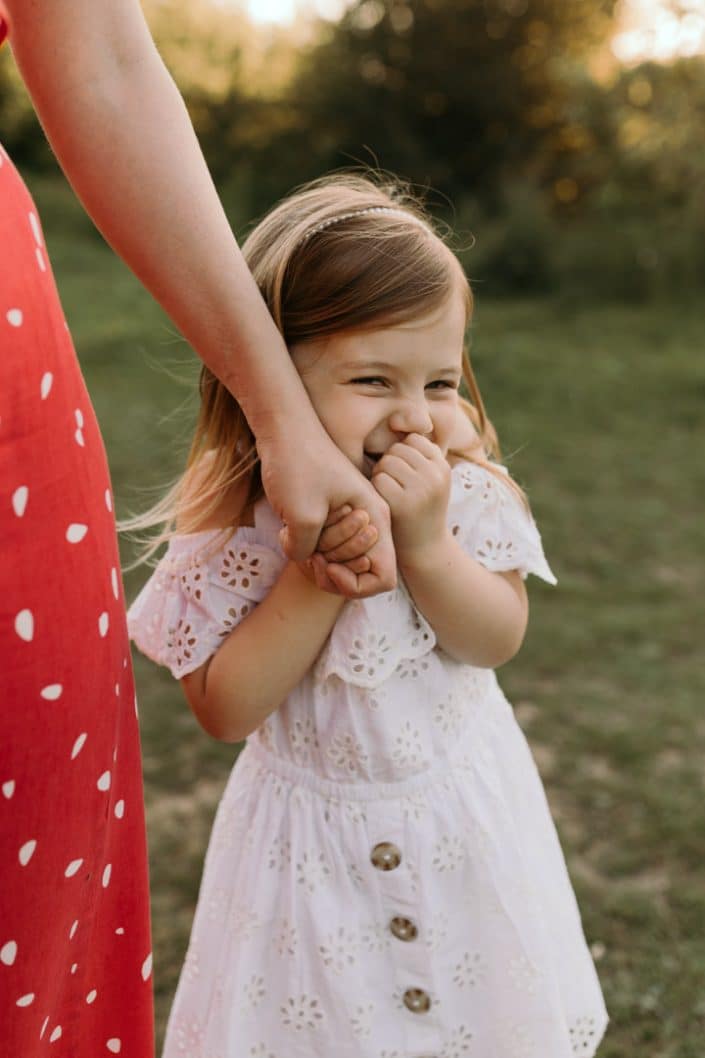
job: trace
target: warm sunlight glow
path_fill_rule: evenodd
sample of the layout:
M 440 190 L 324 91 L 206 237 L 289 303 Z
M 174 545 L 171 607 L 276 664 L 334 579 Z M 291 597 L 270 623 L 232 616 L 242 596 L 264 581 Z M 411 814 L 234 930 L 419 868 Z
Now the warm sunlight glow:
M 622 0 L 618 22 L 619 28 L 612 40 L 613 55 L 623 64 L 630 65 L 646 60 L 665 62 L 680 56 L 705 55 L 705 0 Z M 290 25 L 300 18 L 316 16 L 334 20 L 341 16 L 352 0 L 245 0 L 246 8 L 253 19 L 262 23 Z
M 620 62 L 630 65 L 646 60 L 665 62 L 677 57 L 705 54 L 705 0 L 681 0 L 676 4 L 669 4 L 664 0 L 622 0 L 621 27 L 612 42 L 612 50 Z
M 306 16 L 317 15 L 333 20 L 339 18 L 347 5 L 346 0 L 247 0 L 246 6 L 251 17 L 259 22 L 282 23 L 292 23 L 298 15 Z

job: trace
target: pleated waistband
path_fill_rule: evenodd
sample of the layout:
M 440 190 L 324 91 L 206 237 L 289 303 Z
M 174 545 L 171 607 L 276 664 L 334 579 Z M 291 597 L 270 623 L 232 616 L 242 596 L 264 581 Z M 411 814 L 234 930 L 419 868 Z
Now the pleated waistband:
M 238 759 L 238 764 L 251 761 L 292 785 L 308 789 L 328 799 L 343 801 L 368 802 L 401 798 L 420 793 L 435 786 L 439 786 L 452 775 L 458 764 L 450 759 L 439 760 L 434 765 L 415 775 L 403 780 L 388 782 L 345 782 L 323 778 L 314 772 L 276 755 L 263 747 L 257 740 L 247 742 Z

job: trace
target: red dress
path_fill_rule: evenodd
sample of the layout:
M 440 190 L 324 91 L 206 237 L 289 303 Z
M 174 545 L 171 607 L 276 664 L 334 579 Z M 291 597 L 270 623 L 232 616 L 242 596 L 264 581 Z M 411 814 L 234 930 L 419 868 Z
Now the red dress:
M 5 1058 L 110 1058 L 150 1058 L 153 1054 L 151 953 L 143 799 L 139 739 L 109 476 L 102 441 L 62 312 L 34 204 L 5 152 L 0 148 L 0 784 L 0 1054 Z

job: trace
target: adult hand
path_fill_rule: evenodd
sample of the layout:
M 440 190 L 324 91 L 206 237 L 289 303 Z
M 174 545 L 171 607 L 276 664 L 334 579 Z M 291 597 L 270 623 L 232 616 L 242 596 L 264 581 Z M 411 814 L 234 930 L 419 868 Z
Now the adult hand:
M 348 505 L 353 511 L 368 511 L 370 523 L 379 535 L 371 547 L 363 536 L 360 552 L 369 559 L 369 568 L 360 572 L 353 556 L 351 565 L 327 562 L 323 555 L 314 555 L 312 565 L 319 587 L 354 598 L 372 595 L 393 589 L 396 584 L 396 558 L 391 535 L 389 506 L 375 489 L 340 451 L 317 423 L 309 435 L 270 437 L 257 443 L 262 469 L 263 487 L 273 508 L 284 523 L 281 540 L 284 551 L 295 562 L 311 557 L 331 514 Z

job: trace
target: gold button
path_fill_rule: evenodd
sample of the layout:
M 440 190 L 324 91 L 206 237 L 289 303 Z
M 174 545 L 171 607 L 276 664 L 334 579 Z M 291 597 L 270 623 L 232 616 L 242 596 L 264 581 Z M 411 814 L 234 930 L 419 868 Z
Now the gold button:
M 401 941 L 410 941 L 415 940 L 418 935 L 418 929 L 413 921 L 405 917 L 400 916 L 396 916 L 389 922 L 389 927 L 393 935 Z
M 431 1006 L 431 1001 L 429 996 L 424 990 L 416 988 L 410 988 L 405 991 L 403 995 L 403 1000 L 404 1004 L 408 1010 L 414 1013 L 421 1013 L 428 1012 Z
M 397 846 L 389 842 L 380 842 L 371 850 L 371 863 L 378 869 L 382 871 L 390 871 L 398 867 L 402 859 L 401 853 Z

